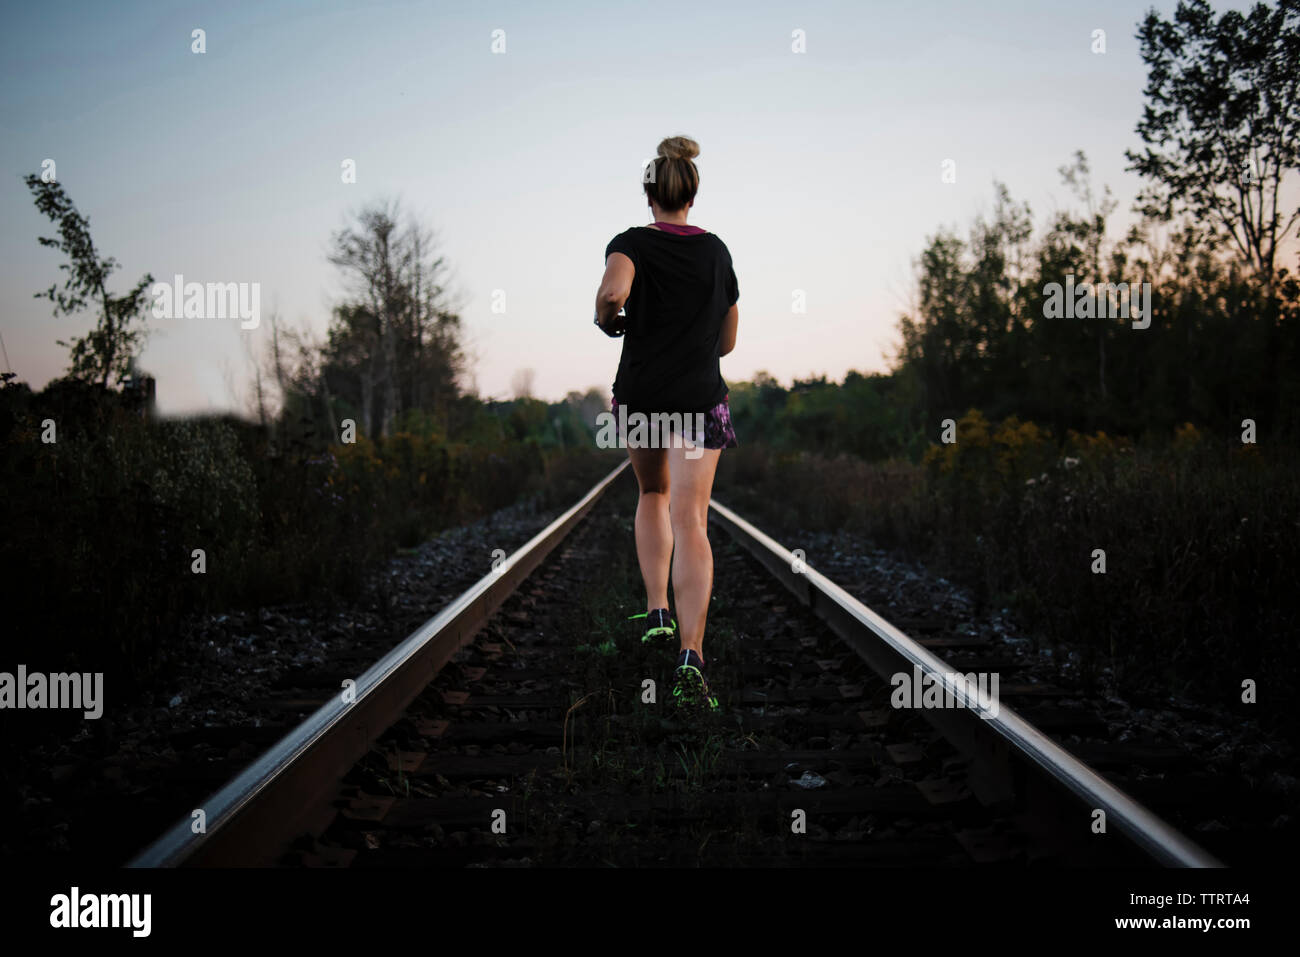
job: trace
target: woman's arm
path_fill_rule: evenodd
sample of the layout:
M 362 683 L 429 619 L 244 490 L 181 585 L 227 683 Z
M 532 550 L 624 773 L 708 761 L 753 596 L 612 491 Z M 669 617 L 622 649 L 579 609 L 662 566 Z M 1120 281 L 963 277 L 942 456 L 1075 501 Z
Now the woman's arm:
M 606 269 L 596 297 L 596 319 L 602 330 L 606 330 L 628 298 L 635 273 L 635 269 L 631 259 L 623 253 L 612 252 L 607 259 Z
M 724 356 L 730 353 L 734 348 L 736 343 L 738 324 L 738 305 L 733 303 L 723 320 L 720 331 L 719 340 L 719 356 Z

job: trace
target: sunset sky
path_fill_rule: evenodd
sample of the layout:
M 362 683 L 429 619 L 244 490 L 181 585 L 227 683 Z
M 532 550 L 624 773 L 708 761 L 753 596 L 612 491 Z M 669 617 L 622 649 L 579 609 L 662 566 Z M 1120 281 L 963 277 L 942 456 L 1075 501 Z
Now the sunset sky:
M 365 204 L 393 197 L 437 233 L 459 294 L 467 346 L 476 358 L 466 383 L 485 396 L 507 397 L 516 370 L 535 369 L 535 394 L 550 399 L 612 382 L 620 345 L 591 326 L 592 306 L 609 238 L 650 218 L 640 187 L 641 166 L 665 135 L 685 134 L 699 141 L 702 186 L 690 220 L 719 234 L 731 250 L 740 287 L 738 346 L 722 363 L 729 381 L 765 370 L 781 379 L 884 369 L 913 286 L 913 262 L 930 234 L 990 210 L 995 178 L 1032 207 L 1036 225 L 1074 201 L 1056 171 L 1084 149 L 1097 187 L 1109 184 L 1120 202 L 1113 233 L 1121 234 L 1140 181 L 1125 170 L 1124 148 L 1135 148 L 1146 74 L 1133 34 L 1145 8 L 1171 12 L 1175 3 L 786 2 L 617 4 L 265 2 L 242 3 L 50 2 L 9 7 L 1 36 L 0 328 L 11 368 L 36 389 L 67 367 L 67 351 L 54 340 L 85 332 L 92 317 L 56 319 L 34 293 L 59 280 L 60 255 L 36 243 L 54 227 L 37 213 L 21 177 L 53 158 L 60 182 L 91 223 L 96 245 L 121 263 L 112 288 L 123 292 L 147 271 L 162 280 L 261 283 L 262 325 L 245 331 L 236 320 L 152 320 L 141 365 L 156 376 L 159 408 L 168 414 L 247 408 L 250 355 L 264 347 L 270 311 L 321 335 L 344 288 L 325 255 L 331 233 Z M 944 159 L 956 161 L 957 183 L 940 182 Z M 206 53 L 191 53 L 192 30 L 206 31 Z M 340 182 L 345 159 L 356 160 L 357 183 Z M 1091 52 L 1095 29 L 1105 29 L 1107 53 Z M 806 293 L 807 313 L 791 312 L 795 289 Z M 505 291 L 506 313 L 491 312 L 494 290 Z M 792 52 L 795 30 L 806 36 L 806 53 Z M 492 52 L 495 30 L 504 31 L 505 53 Z

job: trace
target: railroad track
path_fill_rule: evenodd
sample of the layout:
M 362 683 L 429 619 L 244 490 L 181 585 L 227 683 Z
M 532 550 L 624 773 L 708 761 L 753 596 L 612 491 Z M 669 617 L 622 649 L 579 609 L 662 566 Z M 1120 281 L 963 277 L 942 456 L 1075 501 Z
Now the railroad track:
M 964 866 L 1001 863 L 1219 865 L 1213 857 L 1059 747 L 1002 701 L 988 702 L 957 678 L 947 679 L 947 707 L 894 707 L 893 676 L 958 674 L 934 653 L 963 653 L 949 641 L 914 641 L 724 506 L 711 503 L 716 585 L 704 650 L 722 708 L 713 714 L 687 718 L 675 713 L 670 694 L 675 648 L 642 648 L 626 621 L 640 593 L 630 526 L 635 482 L 623 464 L 489 575 L 432 618 L 202 804 L 202 832 L 188 815 L 135 857 L 132 866 L 221 865 L 347 866 L 726 865 Z M 984 672 L 999 664 L 965 655 L 959 673 Z

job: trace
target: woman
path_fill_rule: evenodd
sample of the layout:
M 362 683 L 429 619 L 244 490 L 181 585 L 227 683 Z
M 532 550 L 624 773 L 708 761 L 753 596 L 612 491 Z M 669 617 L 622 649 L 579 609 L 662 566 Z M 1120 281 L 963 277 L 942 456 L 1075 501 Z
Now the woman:
M 697 142 L 680 136 L 664 139 L 643 186 L 654 223 L 622 232 L 607 245 L 605 273 L 596 300 L 596 324 L 609 335 L 625 335 L 614 391 L 613 414 L 623 405 L 630 424 L 635 414 L 678 413 L 673 441 L 654 435 L 649 447 L 627 448 L 640 490 L 635 522 L 637 554 L 646 589 L 646 613 L 631 617 L 647 621 L 642 641 L 672 637 L 679 628 L 680 647 L 673 694 L 677 701 L 718 708 L 704 675 L 703 638 L 712 585 L 713 561 L 707 534 L 707 510 L 720 450 L 737 446 L 718 358 L 734 350 L 738 323 L 738 286 L 728 248 L 716 235 L 686 223 L 700 177 L 692 158 L 700 153 Z M 679 626 L 669 613 L 667 592 L 670 563 Z

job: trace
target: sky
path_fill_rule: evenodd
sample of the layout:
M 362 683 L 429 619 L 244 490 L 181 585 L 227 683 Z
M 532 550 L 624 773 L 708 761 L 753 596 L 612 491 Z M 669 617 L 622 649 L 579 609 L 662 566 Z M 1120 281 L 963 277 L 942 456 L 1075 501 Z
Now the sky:
M 1125 148 L 1136 150 L 1146 73 L 1134 34 L 1146 8 L 1170 16 L 1175 2 L 767 2 L 713 3 L 173 2 L 47 3 L 8 6 L 0 36 L 0 330 L 10 368 L 36 389 L 66 370 L 69 354 L 55 340 L 85 334 L 94 316 L 58 317 L 36 293 L 61 280 L 59 254 L 38 244 L 54 227 L 36 211 L 22 177 L 53 159 L 58 179 L 89 221 L 98 250 L 121 263 L 110 288 L 122 293 L 147 272 L 161 280 L 259 284 L 262 322 L 249 330 L 237 318 L 153 319 L 140 365 L 156 377 L 159 410 L 171 415 L 249 409 L 252 358 L 267 347 L 272 309 L 286 325 L 322 336 L 347 287 L 326 257 L 330 238 L 367 204 L 393 199 L 436 234 L 459 305 L 472 366 L 464 384 L 486 397 L 509 397 L 516 371 L 533 369 L 534 395 L 549 399 L 612 384 L 620 347 L 591 324 L 608 239 L 651 218 L 641 187 L 641 168 L 664 136 L 687 135 L 699 142 L 701 186 L 689 220 L 719 235 L 731 251 L 740 289 L 738 347 L 721 361 L 724 378 L 744 381 L 762 369 L 780 380 L 887 370 L 925 241 L 943 227 L 965 236 L 974 217 L 991 212 L 995 180 L 1029 204 L 1037 226 L 1076 202 L 1056 171 L 1083 149 L 1097 190 L 1108 184 L 1119 202 L 1112 233 L 1122 233 L 1141 180 L 1126 169 Z M 192 52 L 195 29 L 204 30 L 205 53 Z M 943 161 L 954 161 L 955 182 L 943 183 Z M 1098 29 L 1105 31 L 1106 53 L 1092 52 Z M 346 160 L 355 162 L 356 182 L 342 181 Z M 1251 6 L 1218 1 L 1215 11 Z

